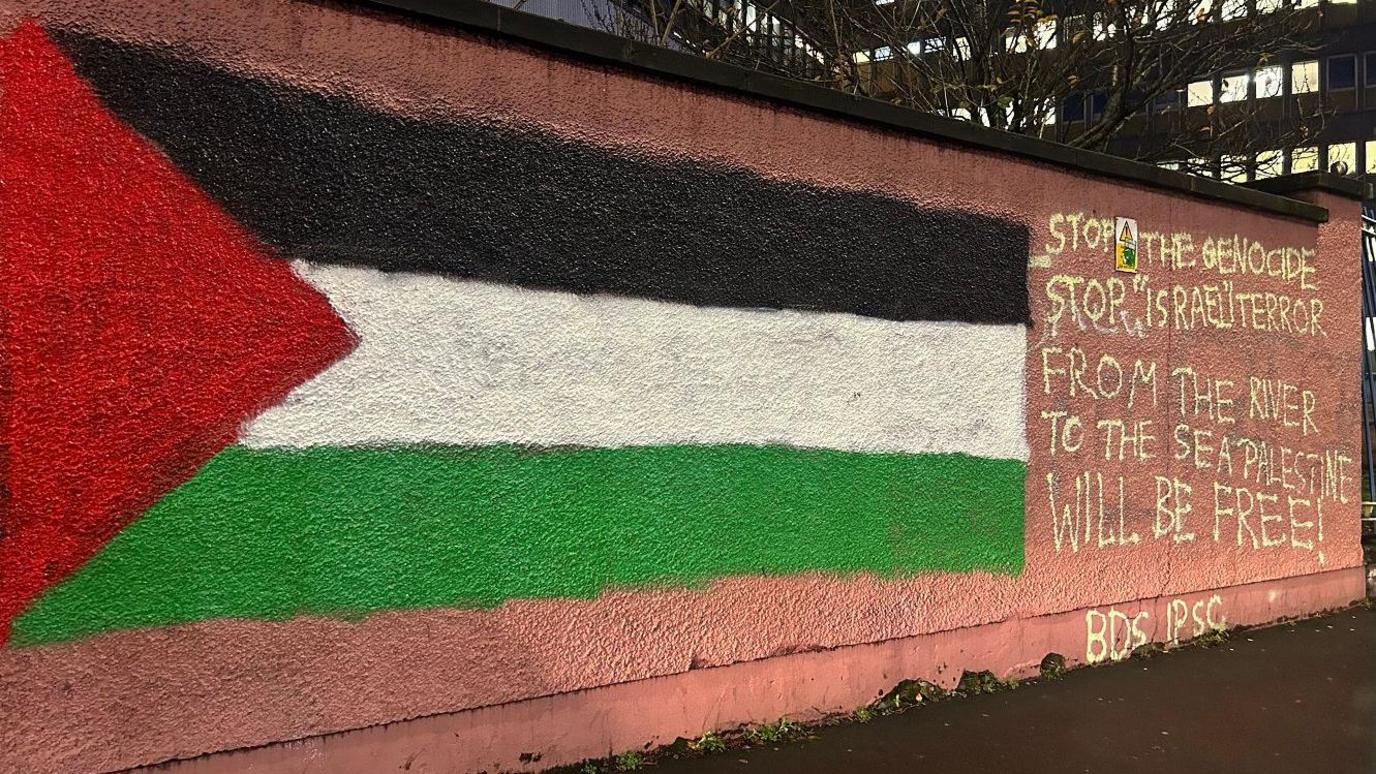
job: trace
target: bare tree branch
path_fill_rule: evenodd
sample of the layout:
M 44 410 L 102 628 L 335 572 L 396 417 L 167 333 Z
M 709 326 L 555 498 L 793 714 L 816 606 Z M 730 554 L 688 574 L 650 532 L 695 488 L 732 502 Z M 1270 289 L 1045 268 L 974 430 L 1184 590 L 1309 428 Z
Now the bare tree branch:
M 1299 0 L 881 0 L 671 0 L 615 0 L 623 18 L 608 25 L 621 35 L 639 24 L 644 40 L 694 51 L 707 58 L 826 84 L 842 90 L 1014 132 L 1051 137 L 1079 147 L 1116 152 L 1154 161 L 1172 159 L 1213 166 L 1311 136 L 1322 125 L 1323 111 L 1316 95 L 1259 97 L 1202 107 L 1183 104 L 1191 83 L 1212 73 L 1253 73 L 1278 58 L 1304 56 L 1311 48 L 1320 9 L 1299 7 Z

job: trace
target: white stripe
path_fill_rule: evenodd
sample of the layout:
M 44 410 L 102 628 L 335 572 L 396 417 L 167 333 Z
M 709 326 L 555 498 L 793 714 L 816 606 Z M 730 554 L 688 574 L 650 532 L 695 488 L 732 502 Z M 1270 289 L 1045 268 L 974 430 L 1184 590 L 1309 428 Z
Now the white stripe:
M 297 263 L 297 272 L 322 291 L 362 340 L 355 351 L 247 425 L 242 441 L 251 446 L 371 446 L 426 443 L 615 446 L 685 443 L 774 443 L 845 450 L 966 453 L 986 457 L 1028 459 L 1023 427 L 1025 327 L 936 322 L 893 322 L 840 314 L 707 308 L 635 299 L 540 291 L 419 274 L 390 274 L 368 269 Z

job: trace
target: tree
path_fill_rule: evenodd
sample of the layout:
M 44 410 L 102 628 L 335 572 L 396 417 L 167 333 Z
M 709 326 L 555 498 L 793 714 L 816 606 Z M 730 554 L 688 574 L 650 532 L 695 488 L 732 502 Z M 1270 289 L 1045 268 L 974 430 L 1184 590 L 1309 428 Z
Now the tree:
M 1173 160 L 1192 170 L 1222 168 L 1222 175 L 1257 166 L 1257 153 L 1304 143 L 1321 128 L 1324 114 L 1317 95 L 1269 94 L 1291 80 L 1271 64 L 1311 51 L 1320 16 L 1317 0 L 757 0 L 623 0 L 616 8 L 633 13 L 644 29 L 641 38 L 695 52 L 708 58 L 826 84 L 837 89 L 1014 132 L 1053 137 L 1071 145 L 1154 161 Z M 1063 118 L 1082 114 L 1072 129 Z

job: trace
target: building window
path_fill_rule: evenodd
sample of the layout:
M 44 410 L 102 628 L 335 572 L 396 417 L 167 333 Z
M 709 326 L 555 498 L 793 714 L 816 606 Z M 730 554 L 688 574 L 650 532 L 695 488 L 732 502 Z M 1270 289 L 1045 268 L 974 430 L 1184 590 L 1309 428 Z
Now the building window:
M 1368 174 L 1376 174 L 1376 140 L 1366 140 L 1364 151 L 1365 153 L 1365 172 Z
M 1040 50 L 1047 50 L 1056 48 L 1057 44 L 1057 22 L 1055 17 L 1049 17 L 1037 22 L 1034 32 L 1034 42 L 1036 47 Z
M 1096 92 L 1089 95 L 1089 117 L 1091 121 L 1098 121 L 1104 114 L 1108 100 L 1108 94 L 1101 92 Z
M 1335 171 L 1335 165 L 1342 165 L 1345 170 L 1345 174 L 1353 174 L 1357 168 L 1356 150 L 1356 142 L 1329 145 L 1327 149 L 1327 171 Z
M 891 48 L 887 46 L 874 49 L 872 59 L 875 61 L 885 61 L 893 59 L 893 53 Z
M 1356 87 L 1356 59 L 1354 55 L 1333 56 L 1327 60 L 1327 90 L 1331 91 L 1348 90 Z
M 1376 88 L 1376 52 L 1365 53 L 1364 76 L 1364 82 L 1366 87 L 1371 88 Z
M 1318 169 L 1318 151 L 1317 147 L 1309 146 L 1311 147 L 1296 147 L 1291 152 L 1291 173 L 1297 173 L 1315 171 Z
M 1082 14 L 1064 17 L 1061 27 L 1061 33 L 1067 43 L 1079 43 L 1090 34 L 1090 21 L 1088 16 Z
M 1280 149 L 1258 152 L 1256 159 L 1255 179 L 1264 179 L 1281 175 L 1283 171 L 1284 154 Z
M 1284 66 L 1270 66 L 1257 69 L 1254 74 L 1255 92 L 1258 99 L 1280 96 L 1283 92 L 1284 84 Z
M 1206 23 L 1210 20 L 1214 12 L 1214 0 L 1197 0 L 1194 4 L 1190 12 L 1190 22 L 1195 24 Z
M 1247 14 L 1247 4 L 1248 0 L 1223 0 L 1221 7 L 1221 18 L 1226 21 L 1244 18 Z
M 1317 92 L 1319 87 L 1318 64 L 1316 60 L 1294 62 L 1291 71 L 1291 90 L 1293 94 L 1310 93 Z
M 1287 0 L 1256 0 L 1256 9 L 1259 14 L 1271 13 L 1281 9 L 1287 5 Z
M 1072 93 L 1064 99 L 1062 111 L 1062 118 L 1064 122 L 1071 123 L 1084 120 L 1085 114 L 1085 103 L 1084 96 L 1079 93 Z
M 1142 9 L 1141 26 L 1154 27 L 1159 30 L 1167 30 L 1173 24 L 1172 14 L 1174 9 L 1166 5 L 1156 5 L 1148 4 Z
M 1177 89 L 1171 89 L 1155 97 L 1153 101 L 1153 109 L 1157 112 L 1167 112 L 1179 109 L 1183 101 L 1183 90 Z
M 1212 80 L 1202 80 L 1189 83 L 1187 90 L 1187 104 L 1191 107 L 1203 106 L 1212 104 L 1213 100 L 1213 84 Z
M 1116 35 L 1117 28 L 1112 15 L 1106 12 L 1098 12 L 1093 15 L 1093 36 L 1095 40 L 1106 40 Z
M 1248 73 L 1244 71 L 1224 74 L 1220 79 L 1219 102 L 1226 103 L 1246 100 L 1248 95 L 1249 77 Z
M 1028 51 L 1028 39 L 1021 29 L 1009 29 L 1005 31 L 1005 39 L 1006 49 L 1012 53 L 1024 53 Z
M 1038 103 L 1037 112 L 1033 120 L 1037 125 L 1044 126 L 1054 126 L 1057 122 L 1057 117 L 1056 102 L 1054 98 L 1048 98 Z
M 1240 155 L 1223 155 L 1220 159 L 1220 170 L 1222 178 L 1227 182 L 1238 183 L 1246 183 L 1248 178 L 1249 157 Z

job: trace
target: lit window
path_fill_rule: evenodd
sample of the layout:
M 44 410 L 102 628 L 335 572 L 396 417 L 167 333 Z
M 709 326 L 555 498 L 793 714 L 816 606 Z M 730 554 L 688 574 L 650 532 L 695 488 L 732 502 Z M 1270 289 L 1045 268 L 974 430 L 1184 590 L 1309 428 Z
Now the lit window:
M 1254 74 L 1255 96 L 1260 99 L 1279 96 L 1283 93 L 1284 79 L 1284 66 L 1270 66 L 1257 69 Z
M 1293 63 L 1291 73 L 1291 92 L 1296 94 L 1317 92 L 1319 87 L 1318 63 L 1315 59 Z
M 1077 42 L 1077 38 L 1082 38 L 1090 29 L 1088 17 L 1084 15 L 1074 15 L 1064 18 L 1062 26 L 1063 32 L 1068 43 Z
M 913 41 L 907 44 L 905 48 L 912 56 L 917 56 L 921 54 L 923 50 L 923 43 L 920 41 Z
M 1258 152 L 1256 159 L 1255 179 L 1264 179 L 1281 175 L 1283 171 L 1284 154 L 1280 149 Z
M 1190 19 L 1191 23 L 1204 23 L 1210 20 L 1214 11 L 1214 4 L 1213 0 L 1200 0 L 1194 4 L 1190 14 Z
M 1334 5 L 1349 4 L 1356 4 L 1358 0 L 1328 0 L 1329 3 Z
M 990 106 L 978 106 L 976 109 L 976 114 L 980 123 L 987 126 L 994 126 L 991 110 Z M 1011 105 L 1001 109 L 996 105 L 991 109 L 1000 114 L 1005 126 L 1011 123 L 1012 117 L 1012 112 Z
M 1172 22 L 1171 16 L 1172 8 L 1163 5 L 1147 4 L 1142 8 L 1139 25 L 1143 27 L 1154 27 L 1159 30 L 1167 30 Z
M 1158 167 L 1171 171 L 1180 171 L 1181 167 L 1181 163 L 1177 161 L 1162 161 L 1157 164 Z
M 1356 59 L 1354 55 L 1334 56 L 1327 60 L 1327 90 L 1334 91 L 1353 89 L 1356 85 Z
M 1341 164 L 1346 174 L 1352 174 L 1357 170 L 1356 151 L 1356 142 L 1329 145 L 1327 151 L 1327 171 L 1337 172 L 1336 167 Z
M 1189 171 L 1194 174 L 1210 177 L 1216 176 L 1215 171 L 1211 163 L 1205 159 L 1196 157 L 1189 160 L 1188 165 Z
M 1297 173 L 1315 171 L 1318 169 L 1318 151 L 1317 147 L 1296 147 L 1291 152 L 1291 173 Z
M 1220 160 L 1220 170 L 1225 181 L 1235 183 L 1246 183 L 1248 178 L 1248 157 L 1240 155 L 1223 155 Z
M 1317 7 L 1319 4 L 1319 0 L 1299 0 L 1298 5 L 1299 8 L 1306 8 Z
M 950 110 L 948 115 L 956 120 L 969 121 L 972 119 L 972 115 L 969 109 L 964 107 L 958 107 Z
M 886 61 L 893 58 L 893 53 L 891 48 L 887 46 L 875 49 L 873 55 L 873 61 Z
M 968 38 L 964 37 L 955 38 L 952 53 L 953 57 L 960 61 L 968 61 L 971 57 L 971 47 Z
M 1056 48 L 1057 44 L 1056 36 L 1057 28 L 1055 17 L 1049 17 L 1043 19 L 1037 23 L 1034 29 L 1034 40 L 1036 48 L 1040 50 L 1047 50 Z
M 1106 12 L 1094 13 L 1092 33 L 1095 40 L 1105 40 L 1116 35 L 1117 29 L 1110 13 Z
M 1056 112 L 1055 98 L 1047 98 L 1041 102 L 1038 108 L 1038 113 L 1035 119 L 1037 123 L 1045 126 L 1056 125 Z
M 1256 9 L 1259 14 L 1271 13 L 1282 9 L 1287 4 L 1287 0 L 1256 0 Z
M 1245 72 L 1237 72 L 1223 75 L 1220 79 L 1219 99 L 1220 103 L 1226 103 L 1246 100 L 1248 95 L 1249 74 Z
M 895 2 L 895 0 L 875 0 L 875 5 L 887 5 L 891 4 Z
M 1376 174 L 1376 140 L 1368 140 L 1365 144 L 1365 172 L 1368 174 Z
M 1007 51 L 1014 53 L 1023 53 L 1028 51 L 1028 41 L 1021 29 L 1013 29 L 1005 30 L 1005 40 Z
M 1187 102 L 1188 106 L 1193 107 L 1210 105 L 1213 101 L 1213 84 L 1212 80 L 1202 80 L 1190 83 L 1187 89 Z
M 853 57 L 854 62 L 858 64 L 865 64 L 869 62 L 871 57 L 869 53 L 865 52 L 856 52 Z
M 1247 15 L 1247 0 L 1223 0 L 1221 7 L 1221 18 L 1224 20 L 1232 20 L 1242 18 Z

